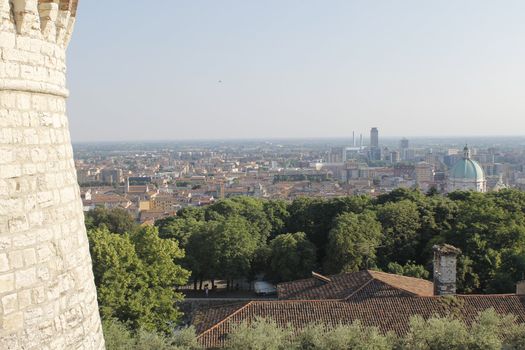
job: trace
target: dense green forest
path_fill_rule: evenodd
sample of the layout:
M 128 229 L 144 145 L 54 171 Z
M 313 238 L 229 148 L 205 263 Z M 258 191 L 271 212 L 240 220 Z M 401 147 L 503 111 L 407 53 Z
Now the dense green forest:
M 463 250 L 458 265 L 458 292 L 471 293 L 512 292 L 525 271 L 525 192 L 509 190 L 484 194 L 471 192 L 458 192 L 445 196 L 433 193 L 425 194 L 415 190 L 399 189 L 373 199 L 366 196 L 343 197 L 327 200 L 303 197 L 290 202 L 262 200 L 244 197 L 223 200 L 205 208 L 189 208 L 181 210 L 178 216 L 160 220 L 156 223 L 160 237 L 178 242 L 178 246 L 186 251 L 186 258 L 179 262 L 192 273 L 191 279 L 196 282 L 206 279 L 222 279 L 251 278 L 262 271 L 276 282 L 306 277 L 313 270 L 331 274 L 368 268 L 426 278 L 432 270 L 432 245 L 440 243 L 449 243 Z
M 449 243 L 461 249 L 462 253 L 458 260 L 458 291 L 462 293 L 489 293 L 512 292 L 525 271 L 525 193 L 513 189 L 490 193 L 458 192 L 446 196 L 414 190 L 399 189 L 375 198 L 364 196 L 344 197 L 326 200 L 306 197 L 289 202 L 239 197 L 219 201 L 207 207 L 182 209 L 177 216 L 157 221 L 156 227 L 139 227 L 125 211 L 97 209 L 88 213 L 86 219 L 102 315 L 106 319 L 115 318 L 128 322 L 131 328 L 167 331 L 181 318 L 174 302 L 182 298 L 174 287 L 190 282 L 200 289 L 204 280 L 228 280 L 231 287 L 234 280 L 242 278 L 250 280 L 260 273 L 277 282 L 307 277 L 312 270 L 331 274 L 368 268 L 424 278 L 431 278 L 432 246 L 439 243 Z

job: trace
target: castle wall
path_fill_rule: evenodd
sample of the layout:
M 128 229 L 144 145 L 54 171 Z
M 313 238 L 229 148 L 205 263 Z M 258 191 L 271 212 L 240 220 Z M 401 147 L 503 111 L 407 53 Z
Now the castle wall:
M 104 345 L 81 202 L 77 183 L 66 113 L 66 98 L 68 93 L 65 87 L 66 49 L 75 21 L 76 0 L 0 0 L 0 349 L 103 349 Z

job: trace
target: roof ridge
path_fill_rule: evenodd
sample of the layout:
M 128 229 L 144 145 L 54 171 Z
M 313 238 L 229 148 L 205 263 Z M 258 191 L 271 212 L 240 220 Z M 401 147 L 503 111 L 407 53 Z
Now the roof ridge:
M 392 284 L 377 278 L 371 273 L 372 278 L 377 281 L 383 284 L 387 285 L 392 288 L 409 294 L 413 296 L 420 297 L 429 297 L 427 296 L 421 295 L 417 293 L 407 289 L 397 286 L 392 285 Z M 402 278 L 421 281 L 431 283 L 431 282 L 424 279 L 407 276 L 400 275 L 396 274 L 388 273 L 380 271 L 372 271 L 370 272 L 384 274 L 398 278 Z
M 248 303 L 235 311 L 226 317 L 221 320 L 211 327 L 197 336 L 197 339 L 203 336 L 207 333 L 216 328 L 228 320 L 232 317 L 246 308 L 254 302 L 255 301 L 249 301 Z
M 464 297 L 468 298 L 489 297 L 525 297 L 525 296 L 521 296 L 513 293 L 508 293 L 504 294 L 462 294 L 440 295 L 422 295 L 414 294 L 414 298 L 417 299 L 437 299 L 447 297 Z M 390 297 L 385 297 L 388 298 L 399 298 L 399 296 L 388 296 Z M 409 293 L 411 292 L 406 291 Z
M 393 276 L 401 278 L 409 279 L 427 282 L 429 283 L 433 283 L 432 282 L 423 278 L 414 277 L 410 276 L 401 275 L 394 273 L 387 272 L 375 270 L 365 270 L 372 274 L 375 273 L 386 275 Z
M 355 294 L 359 292 L 369 284 L 376 279 L 371 275 L 371 278 L 355 291 L 348 296 L 341 300 L 347 300 L 354 296 Z
M 513 296 L 520 297 L 520 295 L 513 293 L 506 293 L 502 294 L 456 294 L 451 296 L 460 297 L 506 297 Z M 441 297 L 438 295 L 436 296 L 432 296 L 435 297 Z
M 254 300 L 250 302 L 255 303 L 277 303 L 275 302 L 283 303 L 304 302 L 341 302 L 345 300 L 343 299 L 281 299 L 283 300 L 278 299 L 275 299 L 271 300 Z
M 360 271 L 347 272 L 343 272 L 335 274 L 324 275 L 322 275 L 331 279 L 341 277 L 347 275 L 356 275 L 364 272 L 368 272 L 372 270 L 358 270 Z M 281 285 L 292 284 L 299 282 L 313 280 L 311 279 L 316 279 L 315 278 L 311 276 L 304 278 L 290 281 L 277 283 L 277 286 Z
M 309 278 L 304 278 L 296 280 L 289 281 L 277 283 L 276 286 L 291 284 L 299 282 L 306 281 L 313 279 L 313 277 L 307 277 Z

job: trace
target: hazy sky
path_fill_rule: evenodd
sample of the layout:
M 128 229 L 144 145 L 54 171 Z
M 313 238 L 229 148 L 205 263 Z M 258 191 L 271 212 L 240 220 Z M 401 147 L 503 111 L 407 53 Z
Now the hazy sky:
M 397 136 L 432 135 L 524 135 L 525 124 L 525 1 L 443 0 L 426 1 L 418 0 L 172 0 L 80 0 L 76 30 L 69 51 L 69 113 L 73 141 L 152 140 L 294 137 L 351 137 L 352 131 L 367 133 L 371 126 L 379 127 L 381 135 Z

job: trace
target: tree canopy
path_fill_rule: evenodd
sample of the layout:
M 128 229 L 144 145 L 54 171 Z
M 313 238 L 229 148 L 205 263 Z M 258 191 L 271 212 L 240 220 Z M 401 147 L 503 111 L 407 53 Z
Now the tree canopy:
M 307 277 L 316 267 L 316 249 L 314 245 L 306 239 L 306 233 L 300 232 L 293 234 L 283 234 L 278 236 L 270 242 L 270 265 L 276 281 L 289 281 Z
M 356 214 L 351 212 L 340 214 L 334 221 L 333 227 L 330 231 L 326 254 L 325 270 L 328 273 L 334 274 L 342 272 L 351 272 L 366 268 L 373 266 L 376 258 L 375 251 L 380 242 L 381 236 L 381 226 L 372 212 L 368 211 L 360 214 Z
M 431 277 L 432 265 L 432 245 L 442 243 L 449 243 L 461 249 L 463 253 L 458 259 L 458 291 L 463 292 L 511 292 L 525 269 L 525 194 L 519 190 L 509 189 L 484 194 L 471 192 L 455 192 L 445 196 L 434 193 L 425 194 L 417 190 L 398 189 L 374 198 L 366 196 L 357 196 L 328 199 L 300 197 L 290 202 L 238 197 L 219 201 L 208 207 L 183 209 L 174 217 L 158 221 L 160 237 L 177 241 L 188 253 L 182 264 L 193 272 L 192 278 L 231 278 L 231 268 L 211 260 L 209 249 L 219 244 L 208 240 L 221 224 L 231 219 L 234 226 L 242 219 L 249 223 L 248 236 L 255 238 L 255 246 L 243 251 L 253 255 L 243 257 L 242 268 L 234 273 L 250 270 L 246 278 L 265 271 L 277 280 L 288 279 L 282 275 L 278 263 L 271 264 L 270 248 L 273 240 L 289 233 L 304 232 L 306 240 L 312 243 L 316 252 L 316 261 L 312 266 L 324 273 L 350 271 L 366 267 L 421 277 Z M 235 229 L 231 234 L 239 234 Z M 222 236 L 222 242 L 228 241 Z
M 130 234 L 117 234 L 110 231 L 105 227 L 88 231 L 91 253 L 94 264 L 94 274 L 97 287 L 101 315 L 105 319 L 115 318 L 129 323 L 135 328 L 142 328 L 150 330 L 170 331 L 182 315 L 176 307 L 176 302 L 183 297 L 175 291 L 175 287 L 186 283 L 189 273 L 174 262 L 185 255 L 178 247 L 176 242 L 159 238 L 156 228 L 147 227 Z
M 307 277 L 312 270 L 327 274 L 370 268 L 420 278 L 432 278 L 432 245 L 443 243 L 451 244 L 462 250 L 457 262 L 458 293 L 512 293 L 525 270 L 525 193 L 512 189 L 489 193 L 455 192 L 445 196 L 434 193 L 425 194 L 415 190 L 399 189 L 377 197 L 359 196 L 325 199 L 301 197 L 289 202 L 240 197 L 219 201 L 207 207 L 183 208 L 175 216 L 157 221 L 155 227 L 139 227 L 126 210 L 98 208 L 86 214 L 86 219 L 101 312 L 105 319 L 114 318 L 127 322 L 133 329 L 159 330 L 165 332 L 181 318 L 175 304 L 181 297 L 174 289 L 191 279 L 197 289 L 204 280 L 226 280 L 230 288 L 236 279 L 252 280 L 261 273 L 276 282 Z

